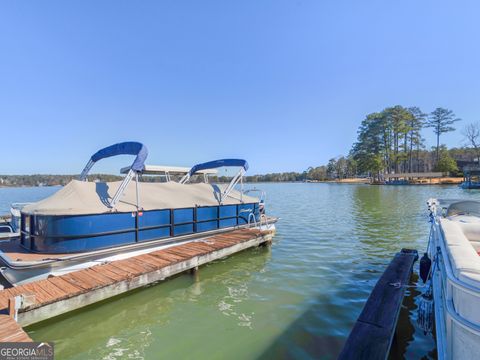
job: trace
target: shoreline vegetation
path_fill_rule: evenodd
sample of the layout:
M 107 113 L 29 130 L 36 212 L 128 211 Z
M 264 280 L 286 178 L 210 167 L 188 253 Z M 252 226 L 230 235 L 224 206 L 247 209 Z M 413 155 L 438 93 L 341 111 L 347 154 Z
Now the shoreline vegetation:
M 414 173 L 420 176 L 410 177 L 409 184 L 457 184 L 462 182 L 463 178 L 462 168 L 466 165 L 478 165 L 480 157 L 480 123 L 472 123 L 465 126 L 462 133 L 466 143 L 462 146 L 449 149 L 440 142 L 442 135 L 456 130 L 453 125 L 460 121 L 450 109 L 437 108 L 429 114 L 424 113 L 417 107 L 405 107 L 397 105 L 367 115 L 361 123 L 357 132 L 358 136 L 348 155 L 331 158 L 327 164 L 308 168 L 302 172 L 287 172 L 248 176 L 244 177 L 247 183 L 270 182 L 311 182 L 364 183 L 383 184 L 389 178 L 394 178 L 393 173 L 407 181 L 408 176 L 401 176 Z M 45 186 L 65 185 L 73 179 L 78 179 L 78 175 L 37 175 L 0 175 L 0 187 Z M 94 174 L 89 177 L 91 181 L 109 182 L 122 180 L 121 176 L 106 174 Z M 436 145 L 428 149 L 422 133 L 427 129 L 432 129 L 436 140 Z M 149 182 L 159 182 L 164 180 L 159 176 L 143 176 L 141 180 Z M 229 178 L 211 176 L 212 181 L 226 182 Z M 426 174 L 433 172 L 442 173 L 443 177 L 434 177 Z
M 0 175 L 0 188 L 27 187 L 36 187 L 63 186 L 72 180 L 78 179 L 78 175 L 40 175 Z M 245 183 L 281 183 L 285 182 L 312 183 L 360 184 L 372 184 L 372 179 L 367 177 L 354 177 L 338 179 L 325 179 L 319 180 L 303 178 L 303 174 L 299 173 L 285 175 L 285 173 L 280 173 L 276 174 L 257 175 L 246 177 Z M 446 177 L 440 177 L 428 179 L 420 179 L 410 183 L 413 185 L 436 185 L 459 184 L 463 181 L 463 177 Z M 92 181 L 103 182 L 119 181 L 124 179 L 120 176 L 105 174 L 94 174 L 90 177 Z M 164 181 L 159 177 L 143 177 L 142 181 L 151 182 L 157 182 Z M 213 181 L 220 182 L 228 182 L 227 178 L 213 178 Z

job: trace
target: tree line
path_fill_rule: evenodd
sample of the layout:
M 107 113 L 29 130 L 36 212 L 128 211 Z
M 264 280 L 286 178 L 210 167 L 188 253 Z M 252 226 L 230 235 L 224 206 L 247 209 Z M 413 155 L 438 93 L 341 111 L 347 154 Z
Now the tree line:
M 79 175 L 55 175 L 36 174 L 32 175 L 0 175 L 0 186 L 32 186 L 30 187 L 39 186 L 47 186 L 66 185 L 71 181 L 79 178 Z M 116 175 L 106 174 L 93 174 L 88 177 L 93 181 L 109 182 L 121 180 L 124 178 Z

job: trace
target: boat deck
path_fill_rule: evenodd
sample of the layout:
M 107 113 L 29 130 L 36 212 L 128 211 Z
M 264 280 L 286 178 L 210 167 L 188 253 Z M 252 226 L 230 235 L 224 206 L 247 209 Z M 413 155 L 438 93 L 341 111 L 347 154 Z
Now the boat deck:
M 20 239 L 12 239 L 14 240 L 4 242 L 0 242 L 0 251 L 3 252 L 3 255 L 8 257 L 13 261 L 38 261 L 67 256 L 76 255 L 74 254 L 47 254 L 37 253 L 31 252 L 24 248 L 20 244 Z
M 160 281 L 172 276 L 189 270 L 196 269 L 202 265 L 252 247 L 270 242 L 275 230 L 239 229 L 234 231 L 215 235 L 193 242 L 185 243 L 122 260 L 113 261 L 106 264 L 99 264 L 86 269 L 29 283 L 0 291 L 0 313 L 11 313 L 11 299 L 20 296 L 24 297 L 23 305 L 18 313 L 18 321 L 23 327 L 94 303 L 149 284 Z

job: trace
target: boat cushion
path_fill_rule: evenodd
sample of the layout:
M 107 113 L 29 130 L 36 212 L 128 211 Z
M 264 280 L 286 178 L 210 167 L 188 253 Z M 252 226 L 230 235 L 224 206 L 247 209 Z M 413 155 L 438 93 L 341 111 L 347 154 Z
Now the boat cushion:
M 463 231 L 463 227 L 470 224 L 460 222 L 455 219 L 441 219 L 440 222 L 446 245 L 446 249 L 451 265 L 452 271 L 455 277 L 467 285 L 480 289 L 480 257 L 475 250 L 471 241 L 469 241 Z M 480 324 L 480 308 L 471 305 L 479 300 L 468 291 L 465 290 L 461 287 L 451 286 L 451 295 L 455 310 L 460 316 L 475 324 Z M 468 231 L 474 231 L 469 226 Z
M 452 270 L 455 276 L 459 278 L 461 272 L 477 274 L 480 274 L 480 258 L 471 243 L 464 234 L 460 225 L 457 221 L 453 221 L 448 219 L 440 219 L 442 228 L 446 242 L 448 255 L 452 266 Z M 480 287 L 480 282 L 475 285 Z
M 477 252 L 480 250 L 480 224 L 477 222 L 466 222 L 460 221 L 459 224 L 464 234 L 471 243 L 474 248 Z

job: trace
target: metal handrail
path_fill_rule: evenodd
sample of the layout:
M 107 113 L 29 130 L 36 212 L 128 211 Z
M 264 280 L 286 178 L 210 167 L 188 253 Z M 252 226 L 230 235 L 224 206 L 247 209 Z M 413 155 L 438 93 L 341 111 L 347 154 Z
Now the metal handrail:
M 260 193 L 260 197 L 259 200 L 265 204 L 266 200 L 266 192 L 263 190 L 255 188 L 251 189 L 248 189 L 242 192 L 246 195 L 251 192 L 258 192 Z
M 242 167 L 235 175 L 230 182 L 226 189 L 220 192 L 220 204 L 223 204 L 224 199 L 229 196 L 229 195 L 237 184 L 241 182 L 243 186 L 243 177 L 246 172 L 244 168 Z M 184 184 L 188 182 L 193 174 L 188 173 L 180 180 L 180 184 Z M 241 195 L 240 201 L 243 201 L 243 193 L 244 192 L 240 191 L 240 197 Z
M 265 214 L 261 214 L 260 219 L 260 227 L 262 224 L 262 218 L 265 219 L 265 226 L 268 228 L 270 226 L 268 222 L 268 218 Z
M 249 213 L 248 220 L 248 225 L 252 224 L 251 223 L 251 218 L 253 218 L 254 223 L 255 227 L 258 227 L 256 218 L 254 213 Z

